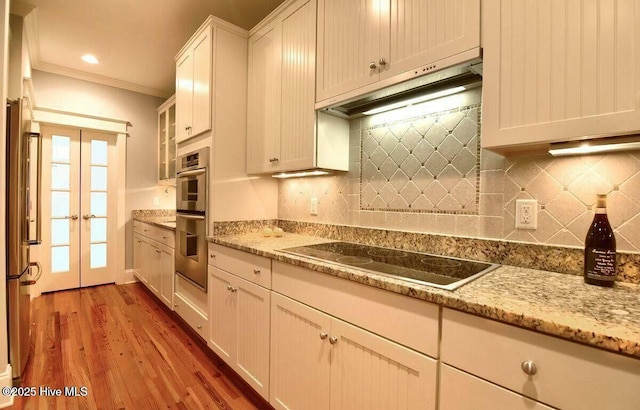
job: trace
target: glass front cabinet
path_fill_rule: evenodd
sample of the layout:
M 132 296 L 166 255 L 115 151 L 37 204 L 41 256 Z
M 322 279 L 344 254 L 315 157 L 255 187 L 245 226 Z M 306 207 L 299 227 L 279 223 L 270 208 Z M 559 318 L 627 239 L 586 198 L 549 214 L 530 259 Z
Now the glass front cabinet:
M 158 163 L 158 179 L 160 184 L 167 185 L 175 185 L 176 167 L 176 142 L 175 138 L 176 134 L 175 95 L 170 98 L 158 108 L 158 136 L 159 140 Z

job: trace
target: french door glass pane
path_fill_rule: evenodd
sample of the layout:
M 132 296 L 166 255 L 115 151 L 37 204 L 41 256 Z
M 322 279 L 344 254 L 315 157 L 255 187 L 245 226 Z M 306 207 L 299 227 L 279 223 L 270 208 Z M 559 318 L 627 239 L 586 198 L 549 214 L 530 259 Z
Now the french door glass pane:
M 70 186 L 69 184 L 70 178 L 70 165 L 62 164 L 52 163 L 51 188 L 53 190 L 68 190 Z
M 107 244 L 90 244 L 90 265 L 92 269 L 98 268 L 102 268 L 107 266 Z
M 51 264 L 53 273 L 60 272 L 69 272 L 70 268 L 69 246 L 61 246 L 57 247 L 51 247 Z
M 107 191 L 107 168 L 103 166 L 91 166 L 91 190 L 100 191 Z
M 91 221 L 91 243 L 98 242 L 107 242 L 107 218 L 92 218 Z
M 51 245 L 67 245 L 70 243 L 69 222 L 71 222 L 67 219 L 51 219 Z
M 70 212 L 70 192 L 52 191 L 51 194 L 51 217 L 53 218 L 69 216 Z
M 70 162 L 70 137 L 54 135 L 52 137 L 52 162 Z
M 97 216 L 107 216 L 107 193 L 101 192 L 91 192 L 91 214 Z
M 91 140 L 91 165 L 107 165 L 107 161 L 108 157 L 107 152 L 108 144 L 107 146 L 107 141 L 95 140 Z

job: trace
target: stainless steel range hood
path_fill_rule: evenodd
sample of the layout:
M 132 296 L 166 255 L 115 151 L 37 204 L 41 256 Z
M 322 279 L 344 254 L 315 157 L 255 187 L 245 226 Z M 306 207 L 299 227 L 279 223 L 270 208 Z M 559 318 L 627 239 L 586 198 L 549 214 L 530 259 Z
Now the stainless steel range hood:
M 467 88 L 473 88 L 481 85 L 482 77 L 482 60 L 478 58 L 465 63 L 444 69 L 428 74 L 357 97 L 322 109 L 326 113 L 350 119 L 362 116 L 364 112 L 383 106 L 413 99 L 423 95 L 441 92 L 456 87 L 463 86 Z

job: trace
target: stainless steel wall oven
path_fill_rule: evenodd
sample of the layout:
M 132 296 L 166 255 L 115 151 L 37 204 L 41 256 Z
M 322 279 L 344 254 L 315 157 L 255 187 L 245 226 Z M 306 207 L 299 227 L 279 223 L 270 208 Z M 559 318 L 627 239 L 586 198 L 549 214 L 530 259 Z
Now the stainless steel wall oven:
M 208 221 L 207 213 L 208 207 L 208 174 L 209 148 L 205 148 L 180 156 L 177 160 L 176 187 L 176 241 L 175 264 L 176 273 L 206 292 L 207 288 L 207 245 L 206 240 Z

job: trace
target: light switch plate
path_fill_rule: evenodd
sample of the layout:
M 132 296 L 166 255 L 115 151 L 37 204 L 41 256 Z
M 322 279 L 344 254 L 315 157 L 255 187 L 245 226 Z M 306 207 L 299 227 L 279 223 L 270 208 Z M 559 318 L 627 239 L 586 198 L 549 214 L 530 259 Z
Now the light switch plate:
M 521 199 L 516 201 L 516 216 L 515 214 L 516 222 L 516 229 L 533 230 L 537 230 L 538 201 L 534 199 Z
M 310 200 L 310 215 L 317 216 L 318 214 L 318 198 L 316 197 L 312 197 Z

